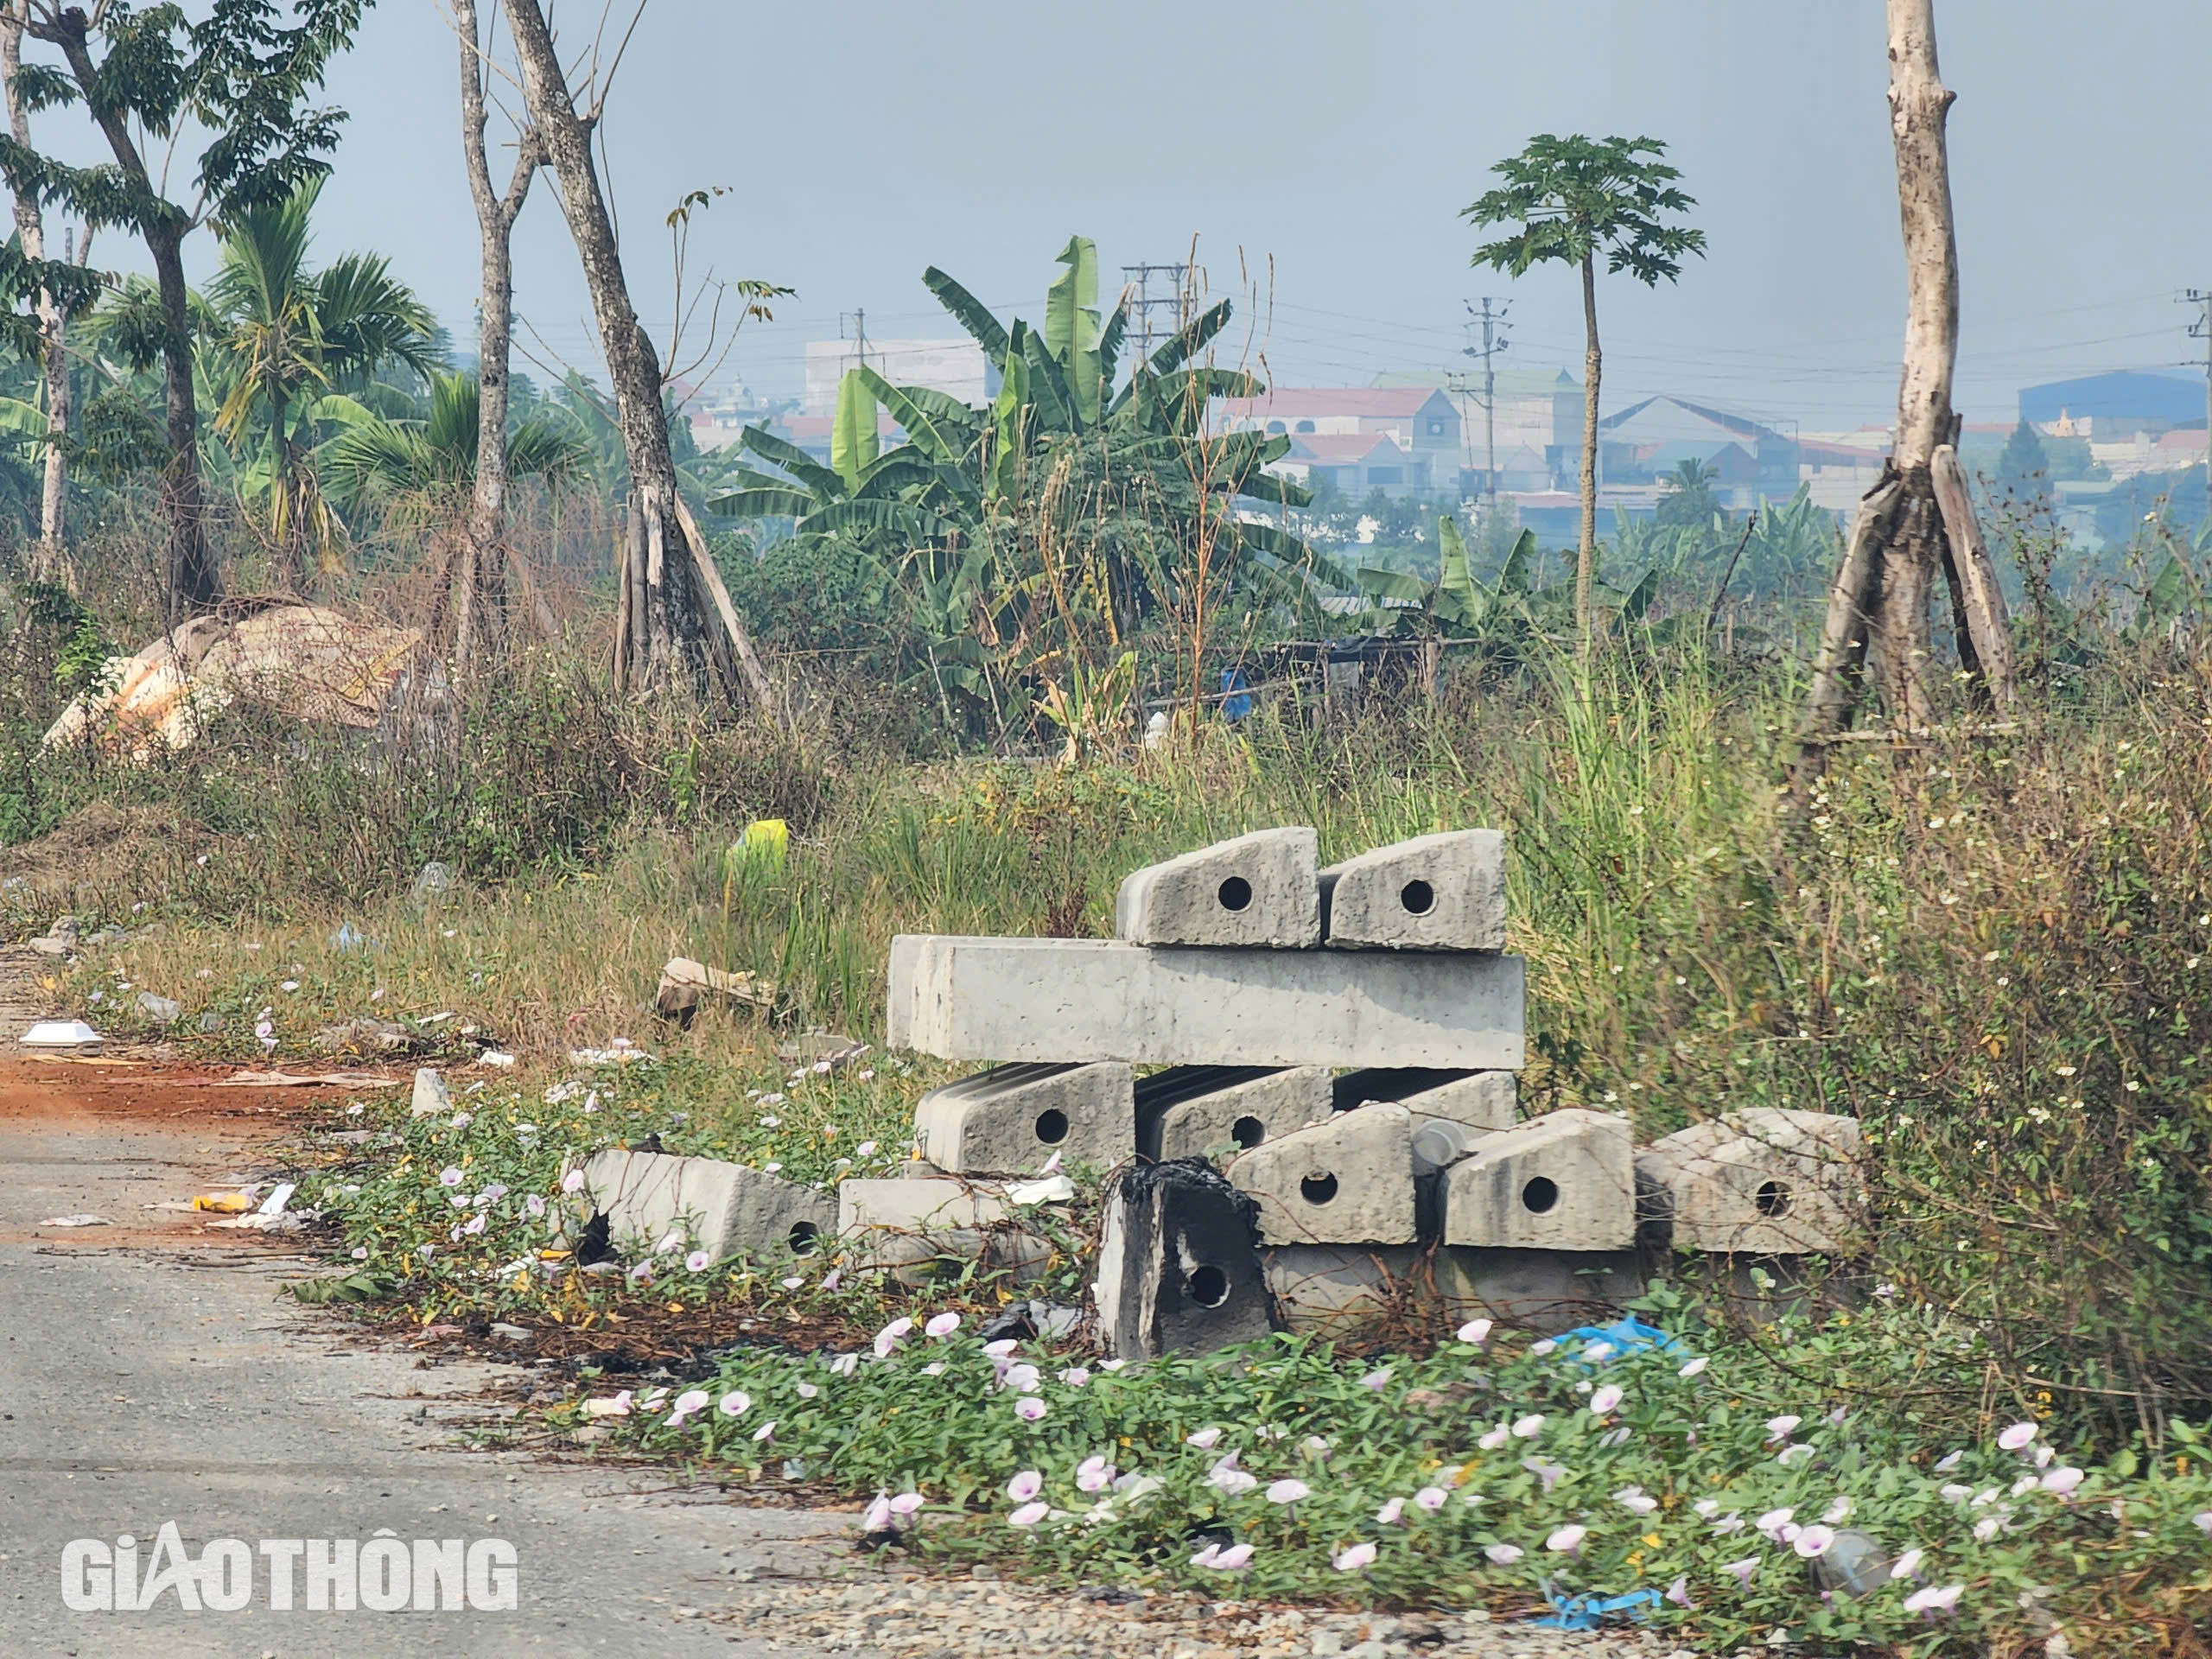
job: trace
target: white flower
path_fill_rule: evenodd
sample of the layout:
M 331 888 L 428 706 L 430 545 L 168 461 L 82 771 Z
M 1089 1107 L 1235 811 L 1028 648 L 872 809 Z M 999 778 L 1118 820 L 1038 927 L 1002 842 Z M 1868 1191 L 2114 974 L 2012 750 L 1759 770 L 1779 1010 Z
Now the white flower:
M 1823 1554 L 1834 1545 L 1835 1535 L 1832 1529 L 1825 1525 L 1818 1524 L 1802 1529 L 1792 1541 L 1792 1548 L 1800 1557 L 1810 1560 Z
M 1486 1317 L 1470 1321 L 1459 1327 L 1456 1334 L 1458 1341 L 1478 1346 L 1484 1343 L 1493 1326 L 1493 1321 Z
M 1432 1514 L 1440 1511 L 1448 1502 L 1448 1494 L 1440 1487 L 1428 1486 L 1421 1489 L 1414 1495 L 1413 1502 L 1419 1508 Z
M 1485 1450 L 1496 1450 L 1503 1446 L 1510 1435 L 1510 1430 L 1504 1424 L 1499 1424 L 1478 1438 L 1478 1444 L 1480 1448 Z
M 772 1420 L 763 1424 L 754 1433 L 752 1438 L 755 1443 L 772 1443 L 777 1424 Z
M 957 1330 L 962 1321 L 962 1316 L 957 1312 L 946 1311 L 931 1317 L 924 1326 L 925 1335 L 935 1339 L 949 1336 Z
M 1651 1514 L 1659 1507 L 1658 1501 L 1651 1497 L 1638 1486 L 1630 1486 L 1614 1494 L 1615 1500 L 1638 1516 Z
M 2034 1441 L 2038 1433 L 2037 1425 L 2031 1421 L 2023 1421 L 2010 1425 L 1998 1435 L 1998 1444 L 2003 1449 L 2009 1452 L 2022 1451 Z
M 1232 1572 L 1241 1570 L 1249 1564 L 1254 1553 L 1254 1546 L 1249 1543 L 1242 1543 L 1218 1551 L 1208 1565 L 1215 1570 Z
M 2047 1471 L 2041 1478 L 2040 1484 L 2044 1490 L 2060 1497 L 2069 1497 L 2080 1484 L 2085 1477 L 2084 1471 L 2078 1468 L 2066 1466 Z
M 1485 1547 L 1484 1554 L 1491 1561 L 1499 1565 L 1510 1565 L 1520 1560 L 1525 1552 L 1520 1547 L 1509 1543 L 1498 1543 Z
M 1785 1440 L 1802 1421 L 1802 1418 L 1793 1414 L 1786 1414 L 1767 1420 L 1765 1426 L 1770 1441 Z
M 1078 1490 L 1086 1493 L 1094 1493 L 1103 1491 L 1113 1484 L 1116 1474 L 1114 1465 L 1103 1455 L 1095 1455 L 1083 1460 L 1077 1466 L 1075 1481 Z
M 1044 1519 L 1049 1512 L 1048 1505 L 1041 1503 L 1029 1503 L 1014 1510 L 1007 1517 L 1007 1525 L 1022 1528 L 1033 1526 Z
M 1588 1535 L 1588 1528 L 1579 1524 L 1569 1524 L 1554 1529 L 1546 1539 L 1547 1550 L 1557 1553 L 1575 1554 Z
M 1405 1504 L 1407 1501 L 1403 1497 L 1392 1497 L 1376 1512 L 1375 1520 L 1380 1525 L 1395 1525 L 1400 1523 Z
M 1839 1525 L 1848 1517 L 1853 1507 L 1853 1501 L 1847 1495 L 1835 1499 L 1823 1514 L 1822 1522 L 1830 1526 Z
M 1014 1408 L 1014 1414 L 1022 1421 L 1034 1423 L 1042 1420 L 1048 1414 L 1048 1407 L 1042 1399 L 1033 1395 L 1026 1395 L 1016 1400 Z
M 740 1416 L 748 1410 L 752 1402 L 748 1395 L 741 1390 L 732 1390 L 722 1396 L 716 1408 L 721 1415 L 731 1417 Z
M 1338 1553 L 1332 1559 L 1332 1565 L 1338 1572 L 1350 1572 L 1361 1570 L 1372 1564 L 1377 1554 L 1376 1547 L 1371 1542 L 1362 1542 L 1351 1546 Z
M 1916 1592 L 1907 1597 L 1904 1604 L 1904 1611 L 1916 1612 L 1929 1611 L 1948 1611 L 1955 1606 L 1962 1593 L 1963 1586 L 1959 1584 L 1941 1588 L 1929 1586 Z
M 1533 1439 L 1541 1433 L 1546 1419 L 1541 1414 L 1532 1414 L 1525 1415 L 1515 1421 L 1511 1427 L 1510 1433 L 1515 1438 Z
M 1603 1416 L 1609 1414 L 1619 1406 L 1624 1397 L 1624 1390 L 1617 1386 L 1609 1384 L 1598 1389 L 1591 1396 L 1588 1402 L 1589 1410 L 1595 1415 Z
M 1292 1478 L 1276 1480 L 1268 1487 L 1265 1495 L 1268 1502 L 1282 1505 L 1293 1504 L 1310 1497 L 1311 1490 L 1306 1483 Z
M 1185 1443 L 1202 1450 L 1211 1450 L 1217 1444 L 1224 1432 L 1217 1427 L 1209 1427 L 1195 1432 L 1187 1437 Z
M 1977 1541 L 1986 1542 L 1996 1537 L 2003 1530 L 2004 1522 L 2000 1515 L 1991 1515 L 1976 1522 L 1972 1533 Z

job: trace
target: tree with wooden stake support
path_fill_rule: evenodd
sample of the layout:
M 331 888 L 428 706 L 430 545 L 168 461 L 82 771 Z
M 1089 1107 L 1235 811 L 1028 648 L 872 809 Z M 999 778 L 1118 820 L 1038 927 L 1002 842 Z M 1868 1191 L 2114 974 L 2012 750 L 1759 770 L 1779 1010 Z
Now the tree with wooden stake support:
M 1461 213 L 1477 226 L 1517 226 L 1515 233 L 1478 248 L 1471 261 L 1518 277 L 1538 264 L 1557 262 L 1580 268 L 1586 329 L 1585 414 L 1580 474 L 1581 515 L 1577 562 L 1576 614 L 1580 647 L 1586 656 L 1594 635 L 1592 591 L 1595 563 L 1599 410 L 1602 365 L 1596 302 L 1596 264 L 1602 256 L 1610 273 L 1628 272 L 1649 286 L 1678 280 L 1683 256 L 1705 253 L 1704 232 L 1666 219 L 1696 205 L 1675 183 L 1680 171 L 1664 162 L 1665 144 L 1657 139 L 1541 135 L 1491 169 L 1505 181 Z
M 1862 502 L 1830 595 L 1793 780 L 1801 791 L 1824 769 L 1827 751 L 1849 724 L 1871 666 L 1895 728 L 1926 730 L 1937 717 L 1929 673 L 1934 650 L 1929 610 L 1938 567 L 1948 582 L 1961 664 L 1980 704 L 2001 710 L 2013 703 L 2016 690 L 2005 605 L 1974 512 L 1955 446 L 1961 423 L 1951 401 L 1959 321 L 1958 259 L 1948 168 L 1946 124 L 1955 94 L 1942 83 L 1937 59 L 1933 0 L 1887 0 L 1889 98 L 1908 278 L 1908 308 L 1895 445 L 1880 480 Z
M 766 711 L 778 709 L 772 686 L 714 565 L 703 535 L 679 492 L 663 399 L 664 377 L 659 355 L 640 322 L 631 298 L 613 219 L 592 152 L 593 137 L 621 50 L 602 67 L 596 42 L 584 55 L 582 108 L 560 60 L 541 0 L 511 0 L 507 9 L 528 114 L 560 187 L 563 205 L 591 294 L 631 478 L 631 502 L 624 547 L 615 667 L 618 684 L 655 692 L 683 679 L 702 692 L 716 683 L 734 700 L 747 693 Z

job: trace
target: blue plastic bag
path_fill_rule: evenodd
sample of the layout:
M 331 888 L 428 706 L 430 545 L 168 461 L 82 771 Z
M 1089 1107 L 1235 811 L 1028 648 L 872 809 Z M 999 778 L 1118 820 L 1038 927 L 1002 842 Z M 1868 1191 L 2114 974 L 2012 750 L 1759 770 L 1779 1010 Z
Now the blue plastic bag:
M 1547 1582 L 1545 1592 L 1556 1611 L 1553 1615 L 1531 1621 L 1535 1627 L 1585 1631 L 1599 1630 L 1609 1620 L 1617 1624 L 1640 1623 L 1648 1618 L 1647 1609 L 1658 1607 L 1662 1599 L 1656 1590 L 1645 1589 L 1608 1599 L 1592 1594 L 1576 1595 L 1563 1601 L 1553 1595 Z

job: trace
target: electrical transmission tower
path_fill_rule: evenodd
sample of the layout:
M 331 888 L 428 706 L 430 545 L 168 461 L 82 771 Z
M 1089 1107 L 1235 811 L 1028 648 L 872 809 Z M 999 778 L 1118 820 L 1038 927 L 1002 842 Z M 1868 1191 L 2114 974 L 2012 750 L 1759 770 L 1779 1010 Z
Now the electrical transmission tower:
M 1154 308 L 1165 308 L 1172 319 L 1179 316 L 1184 296 L 1183 289 L 1189 272 L 1188 264 L 1160 264 L 1143 263 L 1122 266 L 1125 283 L 1137 290 L 1128 302 L 1132 324 L 1139 340 L 1141 356 L 1149 357 L 1154 340 L 1152 316 Z M 1157 296 L 1152 293 L 1152 282 L 1155 276 L 1164 278 L 1166 292 Z
M 2212 521 L 2212 292 L 2191 289 L 2185 292 L 2183 302 L 2197 308 L 2200 315 L 2188 326 L 2190 338 L 2202 340 L 2206 345 L 2207 419 L 2206 478 L 2208 494 L 2208 519 Z
M 1464 302 L 1471 320 L 1467 326 L 1471 334 L 1478 321 L 1483 341 L 1478 348 L 1470 341 L 1463 354 L 1483 361 L 1486 465 L 1486 495 L 1490 509 L 1496 510 L 1497 490 L 1497 474 L 1495 453 L 1495 358 L 1510 346 L 1504 333 L 1505 314 L 1510 302 L 1483 296 L 1479 313 L 1471 301 Z

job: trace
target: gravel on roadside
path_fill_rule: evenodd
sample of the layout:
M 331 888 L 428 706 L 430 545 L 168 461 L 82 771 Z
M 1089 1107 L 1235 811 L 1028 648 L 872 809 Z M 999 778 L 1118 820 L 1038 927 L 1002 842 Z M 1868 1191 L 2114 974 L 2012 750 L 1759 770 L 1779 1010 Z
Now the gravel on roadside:
M 729 1605 L 700 1611 L 696 1617 L 735 1626 L 733 1634 L 798 1654 L 879 1654 L 906 1659 L 1300 1659 L 1337 1655 L 1343 1659 L 1691 1659 L 1656 1636 L 1631 1632 L 1569 1633 L 1492 1622 L 1483 1611 L 1427 1614 L 1346 1613 L 1221 1601 L 1177 1592 L 1136 1594 L 1121 1590 L 1043 1588 L 1008 1583 L 899 1573 L 861 1584 L 783 1581 L 733 1585 Z

